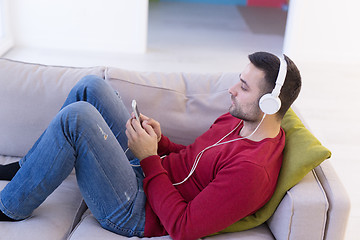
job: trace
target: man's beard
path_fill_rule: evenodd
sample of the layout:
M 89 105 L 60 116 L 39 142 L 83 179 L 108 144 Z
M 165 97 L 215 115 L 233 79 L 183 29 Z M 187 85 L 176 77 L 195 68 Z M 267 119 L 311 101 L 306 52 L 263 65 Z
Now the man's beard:
M 229 109 L 230 114 L 235 117 L 240 119 L 246 122 L 256 122 L 260 121 L 261 117 L 261 111 L 257 104 L 254 103 L 250 108 L 249 113 L 244 113 L 244 111 L 240 108 L 234 100 L 234 105 L 231 105 Z

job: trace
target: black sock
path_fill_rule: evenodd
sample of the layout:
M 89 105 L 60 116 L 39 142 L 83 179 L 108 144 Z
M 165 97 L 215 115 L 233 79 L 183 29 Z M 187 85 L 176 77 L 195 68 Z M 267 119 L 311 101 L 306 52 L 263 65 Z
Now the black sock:
M 20 168 L 19 162 L 9 163 L 11 164 L 1 165 L 0 163 L 0 180 L 6 180 L 11 181 L 11 180 L 15 175 Z
M 0 221 L 11 221 L 12 222 L 17 221 L 19 220 L 15 220 L 7 216 L 1 211 L 0 212 Z

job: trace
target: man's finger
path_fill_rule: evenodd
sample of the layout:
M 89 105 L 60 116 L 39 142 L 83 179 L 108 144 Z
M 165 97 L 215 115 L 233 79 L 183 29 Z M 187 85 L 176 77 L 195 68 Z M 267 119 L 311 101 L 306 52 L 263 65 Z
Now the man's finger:
M 137 132 L 143 131 L 143 129 L 140 123 L 140 122 L 135 119 L 132 119 L 131 122 L 131 124 L 134 130 Z
M 156 134 L 152 126 L 148 124 L 144 124 L 144 128 L 145 130 L 150 136 L 154 136 L 155 135 L 156 137 Z

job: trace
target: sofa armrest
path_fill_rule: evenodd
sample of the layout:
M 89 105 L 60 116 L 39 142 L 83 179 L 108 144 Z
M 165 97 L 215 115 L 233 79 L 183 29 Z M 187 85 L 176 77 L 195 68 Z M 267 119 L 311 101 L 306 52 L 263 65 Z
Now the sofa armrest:
M 285 239 L 323 239 L 325 230 L 329 205 L 325 192 L 321 185 L 319 180 L 316 175 L 315 171 L 311 171 L 296 185 L 287 192 L 274 214 L 267 222 L 269 227 L 276 239 L 280 240 Z
M 316 168 L 315 167 L 315 171 L 326 193 L 327 198 L 329 202 L 329 208 L 327 216 L 328 220 L 326 226 L 324 239 L 329 240 L 344 239 L 348 220 L 350 212 L 350 199 L 344 187 L 334 169 L 330 161 L 326 161 Z

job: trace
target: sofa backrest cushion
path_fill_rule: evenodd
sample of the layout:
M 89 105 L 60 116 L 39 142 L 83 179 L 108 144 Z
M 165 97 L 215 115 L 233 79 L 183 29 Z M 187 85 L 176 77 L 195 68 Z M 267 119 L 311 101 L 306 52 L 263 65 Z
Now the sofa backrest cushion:
M 230 97 L 228 90 L 232 85 L 239 81 L 239 73 L 213 73 L 209 74 L 191 73 L 171 73 L 139 72 L 131 71 L 115 68 L 108 68 L 105 74 L 105 78 L 118 92 L 126 106 L 130 109 L 132 99 L 136 99 L 138 104 L 139 111 L 146 115 L 159 121 L 161 125 L 163 134 L 170 138 L 174 142 L 187 145 L 192 143 L 194 139 L 207 130 L 217 117 L 227 112 L 231 104 Z
M 19 62 L 6 59 L 0 59 L 0 152 L 1 155 L 18 156 L 24 156 L 45 129 L 61 107 L 67 95 L 72 87 L 85 75 L 92 74 L 104 77 L 105 67 L 80 68 L 53 66 L 49 66 Z

